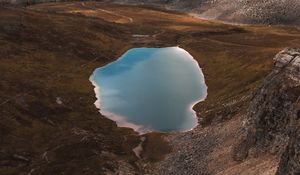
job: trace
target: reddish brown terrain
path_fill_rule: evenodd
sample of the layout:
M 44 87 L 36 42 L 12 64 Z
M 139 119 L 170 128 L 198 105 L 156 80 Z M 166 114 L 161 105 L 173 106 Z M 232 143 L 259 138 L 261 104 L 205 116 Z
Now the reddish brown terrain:
M 64 2 L 40 4 L 24 7 L 0 6 L 0 174 L 6 175 L 21 174 L 148 174 L 274 174 L 279 166 L 279 156 L 266 152 L 240 160 L 234 160 L 232 149 L 238 142 L 244 126 L 243 122 L 247 117 L 247 111 L 252 95 L 271 71 L 273 63 L 272 59 L 278 52 L 287 47 L 300 47 L 300 30 L 295 27 L 274 27 L 255 25 L 233 25 L 196 18 L 183 13 L 157 9 L 152 7 L 120 5 L 98 2 Z M 130 48 L 137 47 L 163 47 L 178 45 L 185 49 L 198 61 L 203 70 L 208 88 L 208 98 L 194 107 L 201 124 L 194 131 L 183 133 L 154 133 L 141 136 L 127 128 L 118 128 L 115 123 L 102 116 L 94 105 L 95 95 L 89 78 L 94 69 L 116 60 L 120 55 Z M 131 150 L 139 145 L 141 137 L 146 137 L 140 159 Z M 145 37 L 134 37 L 138 34 Z

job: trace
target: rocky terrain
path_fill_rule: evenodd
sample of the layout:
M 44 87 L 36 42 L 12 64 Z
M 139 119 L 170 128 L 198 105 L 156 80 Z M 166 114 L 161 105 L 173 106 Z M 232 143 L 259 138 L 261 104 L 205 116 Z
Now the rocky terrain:
M 147 6 L 136 6 L 115 4 L 104 2 L 65 2 L 61 3 L 45 3 L 23 7 L 9 6 L 0 6 L 0 175 L 22 174 L 30 175 L 75 174 L 204 174 L 254 174 L 297 174 L 299 165 L 299 126 L 299 56 L 298 49 L 288 49 L 275 56 L 276 64 L 272 72 L 272 57 L 286 47 L 300 47 L 300 30 L 294 27 L 225 24 L 221 22 L 204 20 L 179 12 L 164 10 Z M 181 133 L 152 133 L 141 136 L 130 129 L 117 127 L 115 123 L 100 114 L 94 104 L 96 98 L 89 78 L 94 69 L 100 67 L 113 61 L 131 47 L 165 47 L 168 46 L 179 46 L 189 52 L 199 63 L 204 73 L 209 95 L 206 100 L 194 106 L 201 125 L 191 132 Z
M 299 25 L 300 23 L 299 16 L 300 18 L 300 2 L 297 0 L 235 0 L 142 0 L 144 1 L 136 0 L 115 0 L 120 3 L 135 4 L 144 4 L 158 6 L 166 8 L 171 9 L 192 13 L 204 18 L 220 20 L 224 21 L 237 23 L 264 24 L 280 24 Z
M 280 165 L 277 174 L 283 175 L 288 174 L 300 174 L 300 163 L 299 154 L 300 156 L 299 138 L 300 120 L 299 122 L 300 102 L 300 49 L 285 49 L 278 54 L 274 59 L 275 63 L 273 72 L 266 78 L 263 84 L 253 97 L 248 113 L 245 130 L 245 136 L 235 150 L 234 158 L 237 160 L 244 160 L 246 157 L 258 155 L 267 152 L 281 156 Z

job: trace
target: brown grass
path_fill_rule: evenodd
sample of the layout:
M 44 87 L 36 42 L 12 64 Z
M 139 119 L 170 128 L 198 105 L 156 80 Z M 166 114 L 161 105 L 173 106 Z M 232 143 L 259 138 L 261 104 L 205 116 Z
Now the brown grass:
M 234 101 L 250 94 L 270 70 L 272 66 L 272 57 L 280 50 L 285 47 L 300 47 L 300 31 L 294 28 L 255 26 L 235 26 L 194 18 L 184 14 L 159 10 L 145 7 L 126 6 L 89 2 L 83 7 L 80 1 L 74 3 L 54 3 L 31 6 L 26 9 L 8 8 L 0 7 L 0 71 L 1 77 L 0 86 L 0 129 L 1 161 L 0 171 L 6 174 L 34 171 L 41 174 L 55 174 L 62 172 L 69 174 L 97 174 L 115 170 L 118 161 L 125 161 L 136 170 L 138 169 L 132 149 L 139 143 L 139 136 L 130 129 L 116 127 L 115 123 L 100 115 L 93 104 L 95 99 L 92 85 L 88 80 L 93 70 L 116 59 L 129 48 L 136 47 L 159 47 L 179 45 L 191 53 L 203 69 L 208 87 L 208 97 L 206 101 L 195 106 L 194 109 L 203 117 L 208 110 L 223 110 L 222 104 Z M 162 134 L 150 134 L 144 145 L 145 151 L 142 155 L 146 161 L 154 162 L 162 159 L 164 154 L 170 151 L 168 144 L 160 138 Z M 148 34 L 150 38 L 138 40 L 132 38 L 132 34 Z M 29 161 L 14 159 L 12 155 L 21 155 L 27 157 Z M 56 97 L 61 97 L 64 104 L 60 105 L 56 104 Z M 215 117 L 214 113 L 206 118 L 209 124 Z M 49 162 L 42 156 L 47 151 Z M 97 8 L 112 12 L 119 15 L 107 13 Z M 125 21 L 132 17 L 133 22 Z

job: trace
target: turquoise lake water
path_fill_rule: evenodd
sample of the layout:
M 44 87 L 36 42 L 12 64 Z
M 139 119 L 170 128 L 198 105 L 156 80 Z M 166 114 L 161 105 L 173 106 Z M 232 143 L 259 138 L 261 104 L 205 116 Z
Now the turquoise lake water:
M 205 99 L 207 94 L 207 89 L 202 71 L 198 64 L 188 52 L 178 47 L 170 47 L 166 48 L 138 48 L 130 49 L 117 60 L 103 67 L 96 69 L 90 78 L 95 87 L 96 96 L 98 100 L 94 103 L 101 113 L 108 118 L 115 121 L 121 127 L 129 127 L 141 133 L 156 131 L 166 132 L 175 131 L 185 131 L 193 129 L 198 123 L 196 115 L 192 108 L 197 103 Z

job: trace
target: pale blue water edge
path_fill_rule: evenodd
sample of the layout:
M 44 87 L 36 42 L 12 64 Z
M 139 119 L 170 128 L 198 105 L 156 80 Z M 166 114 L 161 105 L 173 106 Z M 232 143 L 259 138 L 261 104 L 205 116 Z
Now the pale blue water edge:
M 156 131 L 164 132 L 179 131 L 185 131 L 193 129 L 198 123 L 197 117 L 192 108 L 195 104 L 205 99 L 207 95 L 207 88 L 202 71 L 198 64 L 188 52 L 178 47 L 168 47 L 166 48 L 135 48 L 129 50 L 116 61 L 95 70 L 90 78 L 91 82 L 95 85 L 95 92 L 98 100 L 94 103 L 102 114 L 108 118 L 114 120 L 121 127 L 129 127 L 141 133 Z

